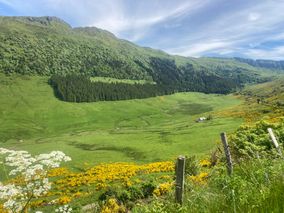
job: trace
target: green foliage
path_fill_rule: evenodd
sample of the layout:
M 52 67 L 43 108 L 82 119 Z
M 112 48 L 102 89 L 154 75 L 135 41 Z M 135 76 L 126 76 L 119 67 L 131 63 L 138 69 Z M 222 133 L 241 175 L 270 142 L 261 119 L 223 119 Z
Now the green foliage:
M 277 152 L 276 152 L 268 133 L 267 129 L 272 128 L 277 138 L 281 148 L 283 148 L 284 138 L 284 122 L 277 124 L 271 124 L 262 120 L 253 126 L 241 126 L 229 139 L 233 153 L 237 161 L 242 158 L 269 157 L 278 156 Z
M 151 182 L 147 182 L 142 184 L 142 189 L 143 197 L 146 198 L 147 198 L 153 195 L 153 193 L 156 187 L 156 185 L 152 180 Z
M 150 84 L 132 84 L 124 83 L 120 82 L 116 83 L 92 82 L 89 77 L 81 75 L 73 75 L 64 76 L 54 75 L 49 80 L 50 85 L 54 88 L 55 94 L 58 98 L 64 101 L 73 102 L 84 102 L 107 101 L 124 100 L 135 99 L 139 99 L 158 96 L 164 95 L 168 95 L 174 92 L 167 87 L 162 85 Z
M 127 192 L 130 193 L 130 199 L 128 200 L 133 201 L 138 201 L 136 200 L 140 199 L 144 197 L 142 190 L 139 187 L 135 186 L 131 186 L 127 188 Z
M 106 190 L 100 195 L 98 199 L 101 201 L 105 201 L 110 198 L 113 197 L 117 197 L 118 195 L 117 189 L 116 189 L 109 187 L 108 186 L 107 190 Z
M 241 87 L 241 83 L 236 81 L 236 79 L 232 79 L 220 77 L 215 74 L 210 73 L 210 71 L 204 68 L 198 72 L 195 70 L 191 64 L 187 64 L 184 66 L 177 67 L 175 61 L 166 59 L 155 58 L 151 58 L 151 65 L 154 71 L 152 75 L 153 80 L 158 84 L 162 84 L 167 85 L 167 87 L 177 91 L 183 92 L 190 91 L 195 91 L 209 93 L 218 93 L 225 94 L 234 91 L 237 87 Z
M 149 81 L 154 81 L 160 84 L 167 85 L 171 90 L 182 91 L 196 91 L 210 93 L 228 93 L 248 82 L 257 82 L 266 80 L 272 73 L 258 69 L 235 60 L 215 59 L 195 59 L 175 56 L 171 56 L 161 51 L 139 47 L 129 42 L 118 39 L 112 34 L 108 32 L 94 27 L 80 28 L 72 28 L 63 21 L 55 17 L 0 17 L 0 71 L 7 74 L 16 73 L 35 75 L 49 75 L 57 74 L 64 75 L 73 73 L 93 76 L 109 77 L 119 79 L 129 79 Z

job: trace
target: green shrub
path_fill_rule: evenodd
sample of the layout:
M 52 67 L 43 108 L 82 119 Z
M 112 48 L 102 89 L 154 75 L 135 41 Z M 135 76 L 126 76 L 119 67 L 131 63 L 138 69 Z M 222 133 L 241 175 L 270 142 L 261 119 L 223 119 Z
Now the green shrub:
M 131 187 L 127 187 L 129 188 L 127 189 L 130 194 L 130 199 L 131 201 L 135 201 L 139 199 L 143 198 L 144 195 L 143 194 L 142 190 L 139 188 L 135 186 L 129 186 Z
M 235 134 L 234 134 L 229 137 L 229 141 L 233 155 L 235 160 L 251 158 L 275 158 L 279 157 L 272 143 L 267 130 L 268 128 L 272 128 L 277 138 L 281 148 L 283 148 L 284 138 L 284 122 L 277 124 L 271 124 L 262 120 L 253 126 L 242 126 L 237 130 Z
M 111 188 L 109 188 L 99 196 L 99 200 L 102 201 L 104 201 L 111 197 L 117 197 L 118 194 L 117 191 Z
M 149 183 L 146 183 L 142 185 L 142 189 L 143 197 L 146 198 L 147 198 L 153 195 L 153 191 L 155 190 L 156 186 L 157 185 L 152 182 L 147 182 Z

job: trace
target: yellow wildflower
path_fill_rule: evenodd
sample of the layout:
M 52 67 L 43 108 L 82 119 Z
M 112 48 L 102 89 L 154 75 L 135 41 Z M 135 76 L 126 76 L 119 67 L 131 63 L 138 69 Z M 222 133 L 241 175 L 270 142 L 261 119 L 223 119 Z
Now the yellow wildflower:
M 202 185 L 206 184 L 206 179 L 207 179 L 209 175 L 207 172 L 203 172 L 198 175 L 194 176 L 190 176 L 187 178 L 193 182 L 193 183 Z
M 72 199 L 70 197 L 66 196 L 63 196 L 58 199 L 58 204 L 59 204 L 63 205 L 68 203 L 71 202 Z
M 66 168 L 64 168 L 60 167 L 62 168 L 57 168 L 53 169 L 48 172 L 48 177 L 52 177 L 63 176 L 69 173 L 69 170 Z
M 155 196 L 159 196 L 167 194 L 171 189 L 173 185 L 173 183 L 166 182 L 166 183 L 159 184 L 159 185 L 153 192 L 153 193 Z
M 0 212 L 3 213 L 8 213 L 8 211 L 4 209 L 3 205 L 1 203 L 0 205 Z
M 119 213 L 126 212 L 126 210 L 124 206 L 123 205 L 119 205 L 116 200 L 117 199 L 111 198 L 110 198 L 103 207 L 101 211 L 101 213 Z
M 199 164 L 200 166 L 205 167 L 210 167 L 211 166 L 211 162 L 209 160 L 205 159 L 203 160 L 201 160 Z

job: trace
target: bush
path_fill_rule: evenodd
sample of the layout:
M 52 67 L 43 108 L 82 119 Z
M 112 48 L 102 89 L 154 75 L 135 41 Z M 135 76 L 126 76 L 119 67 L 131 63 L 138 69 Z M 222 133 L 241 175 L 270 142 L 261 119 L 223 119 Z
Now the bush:
M 131 200 L 131 193 L 129 191 L 125 190 L 121 191 L 119 194 L 118 192 L 117 199 L 123 203 L 125 203 L 130 200 Z
M 106 191 L 99 196 L 99 200 L 101 201 L 105 201 L 112 197 L 117 197 L 117 193 L 118 195 L 117 191 L 111 188 L 108 188 Z
M 137 187 L 133 186 L 132 186 L 128 188 L 128 191 L 130 194 L 131 195 L 130 198 L 131 201 L 135 201 L 144 197 L 142 190 Z
M 272 124 L 264 121 L 262 121 L 253 126 L 242 126 L 237 130 L 235 134 L 234 134 L 229 137 L 229 141 L 233 155 L 236 161 L 247 158 L 272 158 L 279 157 L 272 143 L 267 130 L 269 128 L 273 129 L 274 133 L 277 138 L 281 148 L 283 147 L 284 139 L 284 121 L 279 124 Z
M 155 191 L 156 186 L 153 182 L 149 182 L 142 185 L 143 198 L 144 197 L 145 198 L 147 198 L 153 195 L 154 189 Z

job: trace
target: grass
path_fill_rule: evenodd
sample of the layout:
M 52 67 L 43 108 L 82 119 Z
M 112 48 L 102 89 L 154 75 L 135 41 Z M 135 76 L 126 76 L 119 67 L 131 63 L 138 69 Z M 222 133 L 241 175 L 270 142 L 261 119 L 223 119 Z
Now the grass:
M 235 164 L 234 166 L 235 170 L 231 177 L 227 175 L 225 166 L 220 164 L 215 167 L 209 169 L 201 168 L 210 174 L 203 182 L 192 182 L 190 179 L 186 178 L 185 190 L 183 206 L 176 205 L 175 199 L 174 190 L 168 196 L 152 198 L 152 202 L 144 203 L 141 205 L 136 205 L 132 212 L 138 213 L 145 212 L 159 212 L 168 213 L 177 212 L 181 213 L 194 212 L 234 212 L 238 213 L 247 212 L 283 212 L 283 190 L 284 186 L 283 177 L 283 161 L 268 159 L 257 159 L 245 161 L 240 164 Z
M 279 77 L 279 78 L 273 81 L 268 82 L 260 84 L 252 85 L 246 87 L 242 92 L 243 94 L 252 96 L 257 97 L 263 99 L 268 102 L 272 104 L 276 102 L 277 101 L 279 102 L 284 100 L 284 77 Z
M 91 81 L 94 82 L 112 83 L 118 83 L 135 84 L 155 84 L 155 82 L 151 81 L 143 80 L 139 80 L 123 79 L 119 79 L 107 77 L 91 77 Z
M 181 154 L 204 155 L 211 151 L 219 139 L 219 133 L 223 131 L 232 132 L 242 123 L 242 118 L 233 118 L 222 116 L 214 116 L 216 112 L 238 105 L 242 102 L 232 96 L 214 95 L 209 95 L 198 93 L 180 93 L 173 95 L 137 100 L 89 103 L 69 103 L 60 101 L 54 97 L 52 89 L 47 83 L 48 77 L 22 76 L 15 75 L 8 77 L 1 74 L 0 79 L 0 143 L 3 147 L 20 150 L 26 150 L 34 154 L 46 152 L 53 150 L 60 150 L 72 157 L 73 161 L 69 164 L 73 167 L 81 167 L 85 162 L 92 164 L 103 162 L 115 162 L 119 161 L 144 163 L 148 162 L 172 159 Z M 207 116 L 213 114 L 213 120 L 202 123 L 195 123 L 196 119 L 201 116 Z

